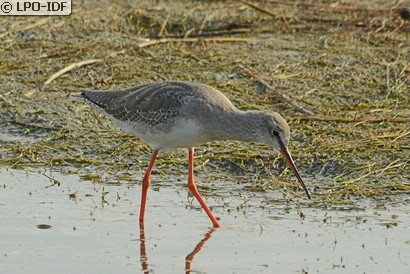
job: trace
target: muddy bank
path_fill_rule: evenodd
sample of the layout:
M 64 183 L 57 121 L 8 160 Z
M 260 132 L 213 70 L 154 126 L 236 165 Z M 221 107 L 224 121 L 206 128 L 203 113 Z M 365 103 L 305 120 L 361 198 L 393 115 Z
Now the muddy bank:
M 342 5 L 295 3 L 291 5 L 278 1 L 252 2 L 198 1 L 156 2 L 148 1 L 112 3 L 108 1 L 89 1 L 74 6 L 72 15 L 68 17 L 0 17 L 0 80 L 2 84 L 0 91 L 0 164 L 14 168 L 29 166 L 48 166 L 79 174 L 84 178 L 101 182 L 138 182 L 150 156 L 148 147 L 114 128 L 109 121 L 69 95 L 83 88 L 110 89 L 127 87 L 139 83 L 172 79 L 198 81 L 220 89 L 241 109 L 271 109 L 279 112 L 289 121 L 292 131 L 290 149 L 302 174 L 316 198 L 312 205 L 350 203 L 365 196 L 391 200 L 410 191 L 409 152 L 410 135 L 409 90 L 410 68 L 408 64 L 410 23 L 406 14 L 407 6 L 386 6 L 383 1 L 349 1 Z M 273 188 L 285 199 L 301 197 L 302 193 L 282 158 L 265 146 L 235 142 L 204 144 L 197 149 L 197 172 L 209 175 L 200 184 L 217 196 L 219 182 L 236 181 L 247 191 L 262 191 Z M 181 179 L 186 173 L 186 152 L 161 154 L 155 167 L 159 182 L 167 182 L 166 173 Z M 313 113 L 309 116 L 253 81 L 243 68 L 251 71 L 299 106 Z

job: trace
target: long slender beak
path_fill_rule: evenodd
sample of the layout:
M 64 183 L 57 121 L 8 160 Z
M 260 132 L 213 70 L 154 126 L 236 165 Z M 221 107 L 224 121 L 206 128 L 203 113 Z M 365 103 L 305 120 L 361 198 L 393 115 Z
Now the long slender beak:
M 311 199 L 311 197 L 308 190 L 303 181 L 300 175 L 288 150 L 287 147 L 282 144 L 280 144 L 280 151 L 281 153 L 284 157 L 289 165 L 296 176 L 299 182 L 303 188 L 309 199 Z

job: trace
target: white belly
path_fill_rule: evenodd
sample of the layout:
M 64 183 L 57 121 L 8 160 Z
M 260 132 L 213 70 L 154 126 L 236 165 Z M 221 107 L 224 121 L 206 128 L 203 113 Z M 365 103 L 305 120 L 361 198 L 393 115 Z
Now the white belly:
M 206 138 L 201 132 L 200 128 L 194 120 L 190 119 L 185 119 L 179 120 L 171 127 L 164 130 L 161 128 L 150 128 L 145 125 L 127 123 L 129 122 L 120 121 L 114 118 L 110 117 L 116 125 L 126 132 L 137 137 L 143 142 L 147 144 L 154 149 L 164 149 L 187 148 L 195 146 L 206 142 Z

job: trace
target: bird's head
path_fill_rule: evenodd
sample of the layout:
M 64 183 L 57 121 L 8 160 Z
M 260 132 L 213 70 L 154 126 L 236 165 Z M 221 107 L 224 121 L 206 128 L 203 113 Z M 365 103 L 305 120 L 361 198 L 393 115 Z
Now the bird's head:
M 282 116 L 276 112 L 270 111 L 265 111 L 264 113 L 265 127 L 264 142 L 274 148 L 281 153 L 292 170 L 303 188 L 309 199 L 312 199 L 298 171 L 296 167 L 289 151 L 288 147 L 290 136 L 290 130 L 289 126 Z

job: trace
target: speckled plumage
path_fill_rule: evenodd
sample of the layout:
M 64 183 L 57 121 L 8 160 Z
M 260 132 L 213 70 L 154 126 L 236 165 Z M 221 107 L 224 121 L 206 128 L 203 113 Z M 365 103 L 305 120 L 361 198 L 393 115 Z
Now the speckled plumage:
M 289 126 L 280 114 L 272 111 L 242 111 L 236 108 L 226 96 L 219 91 L 206 85 L 198 83 L 177 81 L 166 81 L 135 86 L 129 89 L 113 91 L 83 90 L 79 97 L 105 114 L 118 126 L 125 131 L 137 137 L 154 149 L 153 160 L 160 149 L 186 148 L 193 154 L 193 147 L 202 143 L 217 140 L 235 140 L 264 143 L 280 151 L 294 172 L 309 198 L 311 198 L 294 164 L 287 147 L 289 142 L 290 134 Z M 216 225 L 217 223 L 208 209 L 207 213 Z
M 125 131 L 137 137 L 154 148 L 166 148 L 191 147 L 208 141 L 232 139 L 261 142 L 270 144 L 269 134 L 271 127 L 275 127 L 283 133 L 286 145 L 289 139 L 289 128 L 284 120 L 279 114 L 269 111 L 239 111 L 226 96 L 219 91 L 204 84 L 190 82 L 172 81 L 166 81 L 136 86 L 129 89 L 114 91 L 82 90 L 81 96 L 84 100 L 107 115 L 114 123 Z

